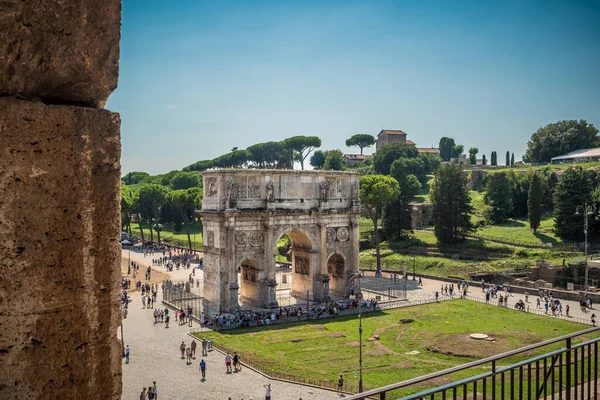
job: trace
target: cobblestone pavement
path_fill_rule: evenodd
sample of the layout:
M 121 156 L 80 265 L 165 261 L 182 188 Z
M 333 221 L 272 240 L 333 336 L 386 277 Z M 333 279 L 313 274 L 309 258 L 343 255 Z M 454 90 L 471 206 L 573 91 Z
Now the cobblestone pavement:
M 187 335 L 189 327 L 171 323 L 169 330 L 161 323 L 153 325 L 153 310 L 143 309 L 141 302 L 141 292 L 132 291 L 131 296 L 133 300 L 129 306 L 128 316 L 123 323 L 125 343 L 131 347 L 130 364 L 123 363 L 123 400 L 138 400 L 143 387 L 152 386 L 152 382 L 156 380 L 160 400 L 197 399 L 231 399 L 236 400 L 253 398 L 258 399 L 264 398 L 264 384 L 272 383 L 272 399 L 286 399 L 321 400 L 340 399 L 335 392 L 305 386 L 270 380 L 255 372 L 246 368 L 240 372 L 232 374 L 225 374 L 224 356 L 216 351 L 212 351 L 204 358 L 207 364 L 207 378 L 205 382 L 200 381 L 199 365 L 201 350 L 199 345 L 196 359 L 189 365 L 180 358 L 179 347 L 182 340 L 189 344 L 192 339 Z M 173 280 L 185 280 L 190 272 L 181 270 L 166 274 Z M 147 266 L 150 259 L 132 252 L 131 259 L 138 262 L 143 266 Z M 124 252 L 124 263 L 127 263 L 127 252 Z M 160 290 L 157 305 L 161 306 Z M 156 267 L 164 273 L 164 268 Z

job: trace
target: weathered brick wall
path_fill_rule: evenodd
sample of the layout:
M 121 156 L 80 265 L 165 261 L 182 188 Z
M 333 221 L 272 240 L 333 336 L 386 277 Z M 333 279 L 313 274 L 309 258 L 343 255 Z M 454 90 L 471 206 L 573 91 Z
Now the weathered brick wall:
M 120 229 L 119 191 L 120 185 L 120 120 L 118 114 L 92 107 L 101 107 L 117 84 L 120 19 L 120 1 L 9 0 L 0 3 L 0 162 L 0 399 L 118 399 L 121 392 L 121 349 L 116 334 L 120 321 L 119 299 Z

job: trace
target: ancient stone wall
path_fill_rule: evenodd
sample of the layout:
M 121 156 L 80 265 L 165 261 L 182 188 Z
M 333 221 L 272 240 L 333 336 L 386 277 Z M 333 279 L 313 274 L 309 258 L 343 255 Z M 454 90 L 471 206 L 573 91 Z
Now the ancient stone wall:
M 120 28 L 120 1 L 11 0 L 0 2 L 0 191 L 0 360 L 0 399 L 118 399 L 121 392 L 121 347 L 116 336 L 121 317 L 119 308 L 120 120 L 118 114 L 94 107 L 102 107 L 117 84 Z

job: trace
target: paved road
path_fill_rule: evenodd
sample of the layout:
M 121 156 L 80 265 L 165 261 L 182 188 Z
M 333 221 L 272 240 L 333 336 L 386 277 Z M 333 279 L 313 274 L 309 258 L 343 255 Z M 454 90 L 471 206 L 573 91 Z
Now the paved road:
M 139 292 L 133 291 L 132 296 L 133 301 L 129 307 L 128 317 L 123 323 L 125 342 L 131 349 L 130 364 L 123 364 L 123 389 L 122 400 L 137 400 L 143 387 L 152 386 L 152 382 L 156 380 L 160 399 L 166 400 L 193 399 L 231 399 L 235 400 L 252 398 L 259 399 L 264 398 L 264 384 L 272 383 L 272 399 L 332 400 L 340 398 L 337 394 L 330 391 L 276 381 L 270 381 L 261 375 L 246 368 L 242 371 L 234 374 L 226 374 L 223 354 L 213 350 L 205 359 L 207 363 L 207 381 L 200 382 L 199 364 L 200 358 L 196 358 L 190 366 L 180 359 L 179 346 L 182 340 L 190 344 L 191 338 L 187 335 L 189 327 L 170 324 L 169 330 L 162 324 L 153 325 L 152 310 L 142 309 Z M 176 271 L 168 274 L 172 280 L 185 280 L 190 271 Z M 131 259 L 147 266 L 150 259 L 131 252 Z M 125 266 L 128 254 L 124 251 L 124 260 Z M 161 305 L 159 292 L 159 300 L 156 304 Z

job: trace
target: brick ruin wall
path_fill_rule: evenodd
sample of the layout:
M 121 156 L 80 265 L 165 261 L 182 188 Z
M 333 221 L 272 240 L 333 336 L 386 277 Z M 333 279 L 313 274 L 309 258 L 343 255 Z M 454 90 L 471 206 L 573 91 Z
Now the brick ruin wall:
M 118 114 L 102 109 L 108 97 L 117 86 L 121 11 L 121 0 L 7 0 L 0 3 L 0 203 L 0 399 L 119 399 L 121 392 L 121 346 L 116 336 L 121 320 L 119 305 L 120 257 L 120 119 Z

